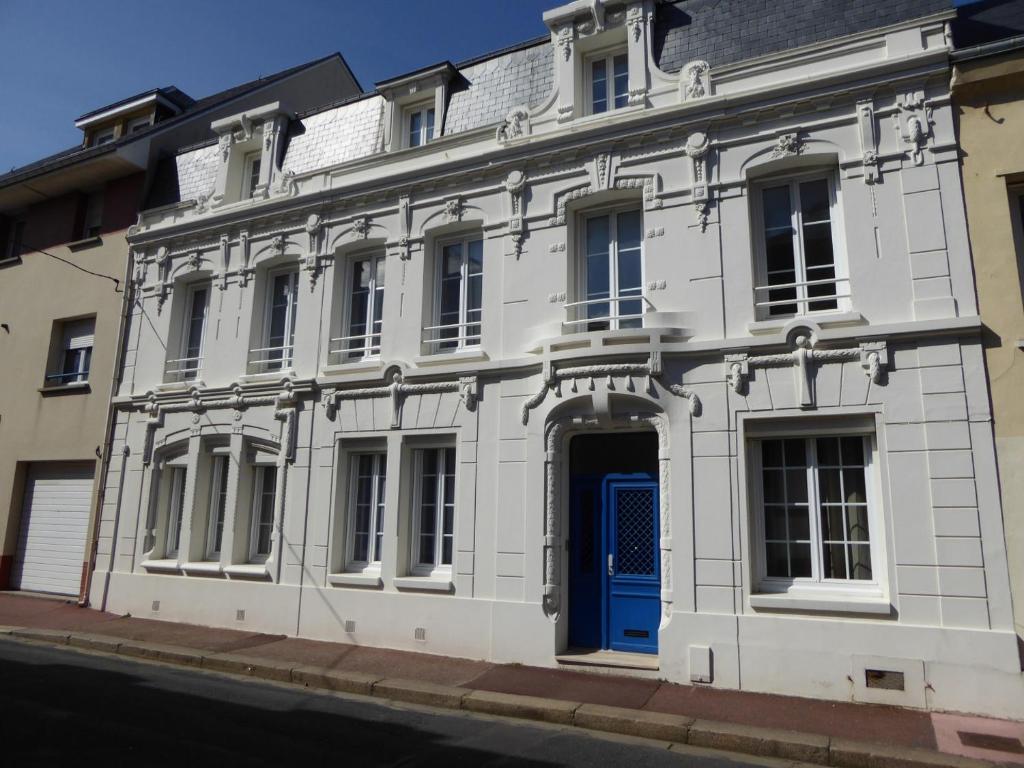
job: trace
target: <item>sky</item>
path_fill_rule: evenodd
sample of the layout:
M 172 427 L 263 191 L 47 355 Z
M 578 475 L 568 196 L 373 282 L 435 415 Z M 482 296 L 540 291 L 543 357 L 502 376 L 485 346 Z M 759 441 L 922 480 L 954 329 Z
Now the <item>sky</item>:
M 374 83 L 446 59 L 456 62 L 546 34 L 541 12 L 559 4 L 557 0 L 157 0 L 0 0 L 0 38 L 4 42 L 0 63 L 0 173 L 80 143 L 81 133 L 73 124 L 81 114 L 150 88 L 174 85 L 196 98 L 336 52 L 341 52 L 364 89 L 372 91 Z

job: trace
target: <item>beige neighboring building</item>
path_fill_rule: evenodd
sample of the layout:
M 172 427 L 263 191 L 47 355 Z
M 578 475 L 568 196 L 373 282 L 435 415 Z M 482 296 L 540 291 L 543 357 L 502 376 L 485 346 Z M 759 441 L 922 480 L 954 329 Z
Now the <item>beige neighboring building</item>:
M 105 459 L 116 477 L 122 457 L 107 455 L 110 438 L 109 404 L 115 381 L 131 264 L 126 234 L 143 208 L 175 204 L 159 197 L 168 177 L 177 179 L 179 149 L 211 139 L 210 122 L 273 101 L 297 114 L 360 94 L 361 88 L 342 57 L 337 53 L 197 100 L 173 87 L 155 89 L 91 111 L 74 122 L 82 132 L 82 144 L 0 176 L 0 354 L 4 362 L 0 384 L 0 588 L 85 596 L 94 553 L 96 503 L 102 500 L 98 482 Z
M 1024 3 L 986 2 L 964 7 L 954 27 L 955 52 L 952 93 L 959 115 L 959 137 L 962 153 L 964 190 L 980 310 L 985 328 L 986 359 L 993 412 L 1009 568 L 1017 634 L 1024 637 L 1024 397 L 1024 228 L 1024 33 Z

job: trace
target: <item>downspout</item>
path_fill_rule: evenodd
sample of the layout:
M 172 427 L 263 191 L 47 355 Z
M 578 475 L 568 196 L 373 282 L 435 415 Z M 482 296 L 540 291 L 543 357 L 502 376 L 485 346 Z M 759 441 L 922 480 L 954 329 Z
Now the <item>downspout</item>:
M 89 557 L 85 564 L 78 601 L 78 607 L 88 607 L 92 577 L 95 567 L 98 548 L 98 541 L 105 495 L 107 473 L 109 469 L 116 422 L 113 400 L 120 388 L 125 354 L 125 335 L 128 319 L 132 289 L 131 277 L 134 268 L 133 259 L 133 250 L 129 245 L 125 271 L 122 282 L 123 292 L 115 352 L 114 368 L 107 400 L 107 413 L 105 427 L 105 439 L 102 450 L 99 484 L 92 513 L 93 523 L 89 545 Z M 124 483 L 124 469 L 127 458 L 127 450 L 122 456 L 122 470 L 119 482 L 117 512 L 119 516 L 121 495 Z M 114 564 L 113 551 L 116 546 L 116 530 L 117 520 L 115 516 L 115 537 L 112 544 L 111 561 L 111 570 Z M 106 604 L 106 584 L 102 604 Z

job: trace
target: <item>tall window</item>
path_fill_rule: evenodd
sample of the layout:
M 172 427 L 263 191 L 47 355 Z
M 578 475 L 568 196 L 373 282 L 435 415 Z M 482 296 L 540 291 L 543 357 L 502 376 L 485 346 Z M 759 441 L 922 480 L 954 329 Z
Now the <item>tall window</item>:
M 469 347 L 479 346 L 481 339 L 483 254 L 483 241 L 479 239 L 467 239 L 442 245 L 438 263 L 439 270 L 437 287 L 435 325 L 427 329 L 430 334 L 429 341 L 436 350 L 453 351 Z
M 215 455 L 213 459 L 210 489 L 211 493 L 209 508 L 209 524 L 207 540 L 207 555 L 209 559 L 217 559 L 221 552 L 226 511 L 228 483 L 229 459 L 228 455 Z
M 254 489 L 251 516 L 250 562 L 264 562 L 271 553 L 277 474 L 276 467 L 271 465 L 260 465 L 255 468 L 254 477 Z
M 57 370 L 47 376 L 47 383 L 52 386 L 86 383 L 88 378 L 94 341 L 95 317 L 79 320 L 67 321 L 60 325 L 61 339 L 61 346 Z
M 246 154 L 245 159 L 243 173 L 243 187 L 241 196 L 243 199 L 254 197 L 258 188 L 261 168 L 261 151 L 257 151 Z
M 414 545 L 413 572 L 419 575 L 428 575 L 436 570 L 451 568 L 453 552 L 455 497 L 455 466 L 456 453 L 454 448 L 434 448 L 415 451 Z
M 25 226 L 25 220 L 10 220 L 0 216 L 0 262 L 17 259 L 21 256 L 23 248 L 23 238 Z
M 589 76 L 591 113 L 596 114 L 628 106 L 628 56 L 624 53 L 603 55 L 588 60 L 588 72 Z
M 88 194 L 84 200 L 82 212 L 82 227 L 79 235 L 82 240 L 96 237 L 101 233 L 104 205 L 104 193 L 102 189 Z
M 265 344 L 263 348 L 254 351 L 258 353 L 257 361 L 263 363 L 265 370 L 273 371 L 288 367 L 292 364 L 298 292 L 298 271 L 287 271 L 268 275 L 268 295 L 266 304 L 265 335 Z
M 203 284 L 188 288 L 186 310 L 183 317 L 183 326 L 181 334 L 181 357 L 168 361 L 167 374 L 174 379 L 190 380 L 197 377 L 201 367 L 209 300 L 209 284 Z
M 834 225 L 835 193 L 831 177 L 794 180 L 761 188 L 760 199 L 763 251 L 758 285 L 755 290 L 756 306 L 762 316 L 790 315 L 837 309 L 844 296 L 839 294 L 837 277 Z
M 763 557 L 762 584 L 774 592 L 799 583 L 844 582 L 869 582 L 874 579 L 869 524 L 868 472 L 871 458 L 871 438 L 859 435 L 766 439 L 761 441 L 759 449 Z
M 579 319 L 575 322 L 589 330 L 605 330 L 611 328 L 638 328 L 643 326 L 644 301 L 643 295 L 642 214 L 638 209 L 591 216 L 584 220 L 583 260 L 581 293 L 585 298 L 571 306 L 577 307 Z
M 407 147 L 416 147 L 425 144 L 434 138 L 435 118 L 435 109 L 431 107 L 423 107 L 410 110 L 406 113 L 407 136 L 406 136 Z
M 166 534 L 165 557 L 170 558 L 177 557 L 179 551 L 185 494 L 186 476 L 186 468 L 179 466 L 171 467 L 169 508 L 168 512 L 168 525 Z
M 349 509 L 348 565 L 350 570 L 357 570 L 380 562 L 382 553 L 386 481 L 386 453 L 381 453 L 353 455 L 352 468 L 351 495 Z
M 376 256 L 353 260 L 352 267 L 349 300 L 349 315 L 347 336 L 342 339 L 346 344 L 348 358 L 353 359 L 380 354 L 385 281 L 385 256 Z

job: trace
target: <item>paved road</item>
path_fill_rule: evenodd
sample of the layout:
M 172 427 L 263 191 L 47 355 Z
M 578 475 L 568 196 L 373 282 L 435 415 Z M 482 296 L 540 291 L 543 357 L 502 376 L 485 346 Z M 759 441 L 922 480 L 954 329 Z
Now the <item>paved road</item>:
M 0 639 L 0 748 L 8 765 L 106 765 L 229 766 L 348 765 L 373 766 L 524 766 L 542 768 L 556 766 L 742 768 L 754 763 L 669 751 L 653 743 L 602 738 L 578 730 L 521 724 L 510 721 L 388 705 L 357 697 L 345 697 L 101 655 L 31 645 Z

